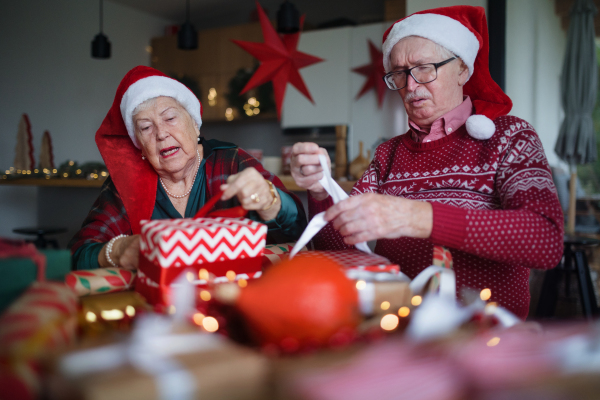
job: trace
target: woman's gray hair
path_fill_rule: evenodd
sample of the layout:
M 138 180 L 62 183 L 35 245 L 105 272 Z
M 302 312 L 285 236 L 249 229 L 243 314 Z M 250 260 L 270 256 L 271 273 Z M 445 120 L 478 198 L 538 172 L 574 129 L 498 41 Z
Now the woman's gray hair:
M 180 108 L 181 108 L 193 119 L 189 114 L 186 108 L 176 99 L 172 97 L 168 96 L 157 96 L 158 97 L 151 98 L 141 103 L 133 110 L 132 115 L 132 122 L 135 123 L 134 119 L 137 114 L 150 108 L 154 107 L 158 98 L 159 97 L 168 97 L 173 99 L 177 104 Z

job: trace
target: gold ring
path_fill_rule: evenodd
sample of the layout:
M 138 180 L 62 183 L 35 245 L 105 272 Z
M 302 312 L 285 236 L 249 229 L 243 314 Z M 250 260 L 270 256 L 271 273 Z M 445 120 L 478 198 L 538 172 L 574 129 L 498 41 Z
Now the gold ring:
M 260 198 L 259 198 L 258 194 L 255 193 L 250 196 L 250 199 L 256 203 L 260 202 Z

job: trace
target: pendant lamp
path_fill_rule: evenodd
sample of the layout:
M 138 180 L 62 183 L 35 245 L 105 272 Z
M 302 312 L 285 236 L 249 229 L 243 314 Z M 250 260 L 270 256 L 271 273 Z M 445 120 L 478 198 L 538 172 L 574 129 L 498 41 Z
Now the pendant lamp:
M 100 10 L 100 16 L 99 21 L 100 29 L 100 33 L 97 34 L 91 44 L 91 49 L 92 57 L 98 59 L 106 59 L 110 58 L 111 52 L 111 44 L 108 39 L 103 33 L 103 0 L 99 0 Z
M 300 21 L 299 13 L 296 7 L 289 0 L 285 0 L 281 5 L 278 11 L 277 16 L 277 32 L 284 34 L 288 34 L 297 33 L 299 30 Z
M 190 0 L 186 0 L 186 21 L 182 24 L 178 34 L 178 48 L 184 50 L 192 50 L 197 49 L 198 45 L 198 39 L 196 31 L 194 27 L 190 21 Z

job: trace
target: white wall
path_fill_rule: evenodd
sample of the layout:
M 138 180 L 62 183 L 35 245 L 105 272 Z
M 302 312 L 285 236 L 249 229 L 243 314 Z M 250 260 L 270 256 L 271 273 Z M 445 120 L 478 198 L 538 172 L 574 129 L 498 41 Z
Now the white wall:
M 560 103 L 560 87 L 559 82 L 566 44 L 566 31 L 562 29 L 559 18 L 554 11 L 554 0 L 507 0 L 507 43 L 506 66 L 506 92 L 511 98 L 513 102 L 512 114 L 528 121 L 534 126 L 543 144 L 549 162 L 552 166 L 563 164 L 556 155 L 554 149 L 560 125 L 564 115 Z
M 282 127 L 341 125 L 349 125 L 348 152 L 348 160 L 352 161 L 358 154 L 360 140 L 364 143 L 364 157 L 367 150 L 372 150 L 374 144 L 381 138 L 388 138 L 405 132 L 407 128 L 407 119 L 400 96 L 389 90 L 380 109 L 377 104 L 376 92 L 372 89 L 356 100 L 356 98 L 367 78 L 351 70 L 370 63 L 369 38 L 379 49 L 387 24 L 377 23 L 349 28 L 348 27 L 307 32 L 300 37 L 298 49 L 309 54 L 323 58 L 325 62 L 312 65 L 300 71 L 315 102 L 311 103 L 292 86 L 288 85 L 282 113 Z
M 372 158 L 375 144 L 381 139 L 387 139 L 406 132 L 408 128 L 408 119 L 401 98 L 397 92 L 386 89 L 386 94 L 381 108 L 378 107 L 376 91 L 372 88 L 360 98 L 356 99 L 367 78 L 363 75 L 352 72 L 350 76 L 350 122 L 351 140 L 348 146 L 348 158 L 351 162 L 358 154 L 359 148 L 358 144 L 361 140 L 365 145 L 363 156 L 367 157 L 365 152 L 370 149 Z M 369 52 L 368 39 L 380 49 L 383 34 L 389 25 L 380 23 L 356 27 L 352 30 L 351 69 L 371 63 Z
M 93 139 L 94 135 L 111 105 L 119 82 L 127 71 L 137 65 L 149 65 L 150 57 L 146 49 L 152 37 L 162 35 L 165 26 L 174 23 L 108 1 L 104 1 L 104 31 L 112 44 L 112 57 L 107 60 L 91 59 L 91 41 L 98 32 L 98 0 L 24 0 L 0 2 L 0 24 L 2 31 L 0 38 L 0 171 L 9 168 L 13 164 L 17 127 L 22 113 L 28 113 L 32 127 L 35 159 L 38 160 L 42 134 L 48 129 L 52 136 L 56 164 L 71 159 L 81 162 L 102 160 Z M 14 236 L 10 231 L 15 227 L 36 225 L 37 189 L 30 187 L 4 187 L 0 188 L 0 236 Z
M 325 60 L 301 69 L 300 73 L 314 101 L 314 105 L 291 84 L 287 85 L 282 112 L 282 128 L 295 127 L 336 125 L 347 124 L 349 119 L 348 99 L 351 95 L 349 85 L 349 75 L 348 66 L 350 65 L 351 33 L 354 28 L 339 28 L 313 31 L 304 33 L 299 37 L 298 50 Z

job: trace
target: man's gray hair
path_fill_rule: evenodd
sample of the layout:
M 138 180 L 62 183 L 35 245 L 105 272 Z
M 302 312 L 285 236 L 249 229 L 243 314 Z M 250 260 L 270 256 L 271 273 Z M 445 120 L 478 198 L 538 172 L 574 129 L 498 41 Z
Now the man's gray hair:
M 437 43 L 432 41 L 433 44 L 434 42 L 435 48 L 435 53 L 440 59 L 440 61 L 448 59 L 452 57 L 456 57 L 459 58 L 460 62 L 464 64 L 464 63 L 460 57 L 448 50 L 448 49 Z M 407 39 L 411 38 L 420 37 L 418 36 L 408 36 L 399 40 L 396 44 L 397 44 Z

